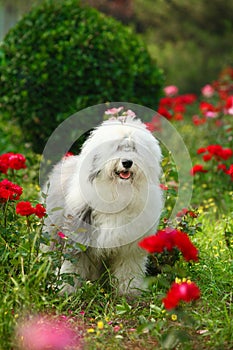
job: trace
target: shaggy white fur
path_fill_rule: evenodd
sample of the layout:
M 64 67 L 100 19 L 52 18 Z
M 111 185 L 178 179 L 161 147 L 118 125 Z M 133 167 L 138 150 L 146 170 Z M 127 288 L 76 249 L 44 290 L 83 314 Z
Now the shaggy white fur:
M 104 122 L 92 132 L 90 136 L 84 144 L 80 155 L 65 158 L 55 166 L 49 178 L 49 185 L 45 186 L 44 193 L 48 187 L 46 203 L 48 215 L 45 222 L 44 230 L 48 232 L 54 237 L 61 230 L 67 237 L 71 244 L 75 242 L 83 244 L 87 247 L 86 251 L 74 249 L 72 262 L 67 260 L 63 264 L 61 273 L 76 273 L 86 280 L 97 280 L 106 268 L 118 279 L 120 293 L 134 293 L 142 287 L 142 282 L 146 264 L 146 253 L 138 246 L 138 242 L 144 237 L 155 232 L 163 205 L 161 190 L 159 185 L 161 153 L 158 142 L 140 120 L 130 117 L 124 118 L 114 118 Z M 80 283 L 77 277 L 74 288 L 67 284 L 63 286 L 63 291 L 73 292 Z M 52 210 L 58 206 L 61 210 Z

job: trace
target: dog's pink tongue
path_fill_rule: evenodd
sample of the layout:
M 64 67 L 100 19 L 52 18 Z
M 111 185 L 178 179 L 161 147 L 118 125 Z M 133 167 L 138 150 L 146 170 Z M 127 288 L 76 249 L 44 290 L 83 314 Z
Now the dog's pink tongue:
M 122 179 L 126 179 L 130 178 L 131 175 L 130 172 L 126 172 L 122 171 L 122 173 L 121 171 L 119 175 Z

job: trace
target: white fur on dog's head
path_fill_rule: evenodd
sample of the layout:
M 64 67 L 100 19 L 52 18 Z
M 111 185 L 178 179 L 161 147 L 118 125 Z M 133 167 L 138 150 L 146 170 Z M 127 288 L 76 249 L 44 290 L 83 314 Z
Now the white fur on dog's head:
M 111 119 L 102 123 L 102 125 L 94 130 L 89 138 L 84 144 L 81 155 L 85 162 L 91 154 L 89 177 L 91 181 L 101 176 L 105 177 L 105 180 L 123 182 L 128 180 L 135 183 L 140 180 L 140 175 L 145 174 L 148 180 L 153 182 L 160 177 L 160 171 L 161 151 L 158 142 L 146 128 L 144 124 L 139 120 L 128 116 L 124 121 L 117 119 Z M 132 161 L 132 166 L 128 169 L 124 167 L 124 160 Z M 121 172 L 128 170 L 131 176 L 121 177 Z

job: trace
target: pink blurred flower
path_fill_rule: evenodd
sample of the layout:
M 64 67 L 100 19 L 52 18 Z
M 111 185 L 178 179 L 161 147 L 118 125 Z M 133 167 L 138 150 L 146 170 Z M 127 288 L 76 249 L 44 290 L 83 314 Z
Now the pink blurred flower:
M 164 89 L 165 95 L 170 97 L 173 96 L 177 95 L 178 93 L 178 88 L 174 85 L 168 85 L 170 86 L 166 86 Z
M 116 332 L 120 331 L 121 327 L 118 325 L 117 325 L 113 327 L 114 332 Z
M 108 115 L 115 115 L 119 113 L 119 112 L 123 110 L 124 107 L 121 107 L 117 108 L 112 108 L 105 111 L 105 114 Z
M 18 326 L 16 333 L 18 344 L 20 350 L 43 350 L 47 349 L 54 350 L 77 349 L 82 349 L 82 341 L 80 335 L 72 329 L 68 322 L 62 319 L 53 319 L 43 316 L 36 316 L 30 320 L 23 323 Z
M 203 96 L 208 98 L 212 97 L 215 91 L 213 87 L 209 84 L 208 84 L 204 86 L 201 90 Z
M 168 186 L 164 185 L 165 184 L 160 183 L 160 185 L 159 185 L 161 189 L 165 191 L 168 190 Z
M 66 235 L 62 232 L 60 230 L 57 234 L 60 238 L 65 239 L 66 239 Z
M 134 117 L 132 118 L 136 117 L 136 115 L 133 111 L 129 109 L 130 110 L 127 110 L 124 114 L 129 117 Z

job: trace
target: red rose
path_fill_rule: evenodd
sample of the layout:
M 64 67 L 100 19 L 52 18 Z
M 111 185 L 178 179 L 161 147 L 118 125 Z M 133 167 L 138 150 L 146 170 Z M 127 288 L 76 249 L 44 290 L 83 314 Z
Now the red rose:
M 193 177 L 196 173 L 200 172 L 205 173 L 209 171 L 207 170 L 205 170 L 203 166 L 204 165 L 200 165 L 198 164 L 194 166 L 193 167 L 190 172 L 192 176 L 193 174 Z
M 26 168 L 26 166 L 25 161 L 26 163 L 26 158 L 21 154 L 13 154 L 13 153 L 9 155 L 9 168 L 16 170 L 18 170 Z
M 207 148 L 206 147 L 202 147 L 197 150 L 197 154 L 201 154 L 206 152 Z
M 185 282 L 174 282 L 168 292 L 165 298 L 162 300 L 164 305 L 167 310 L 173 309 L 173 308 L 177 307 L 180 302 L 181 301 L 190 302 L 199 298 L 200 298 L 200 290 L 197 285 L 193 282 L 189 281 Z
M 40 204 L 37 204 L 35 208 L 35 215 L 40 218 L 44 217 L 46 214 L 46 210 L 44 206 Z
M 206 155 L 202 155 L 204 156 L 202 157 L 205 162 L 206 162 L 212 159 L 213 155 L 211 154 L 204 154 Z
M 172 115 L 165 107 L 161 106 L 158 108 L 158 113 L 160 114 L 169 120 L 172 119 Z
M 6 174 L 9 168 L 16 170 L 20 170 L 21 169 L 26 168 L 26 163 L 25 165 L 26 159 L 22 154 L 18 154 L 10 152 L 11 153 L 6 153 L 1 155 L 0 158 L 0 172 L 2 172 Z
M 165 107 L 168 108 L 168 109 L 172 107 L 173 103 L 173 98 L 169 97 L 163 97 L 165 98 L 161 98 L 159 102 L 159 106 L 161 107 Z
M 174 248 L 178 248 L 180 250 L 186 261 L 191 261 L 189 260 L 198 261 L 198 251 L 196 247 L 192 243 L 189 238 L 187 234 L 178 230 L 169 227 L 163 230 L 160 230 L 154 235 L 145 238 L 139 242 L 139 246 L 144 249 L 151 253 L 161 253 L 165 250 L 170 251 Z
M 40 218 L 44 217 L 46 213 L 46 210 L 43 205 L 39 204 L 37 204 L 35 208 L 33 207 L 29 201 L 21 201 L 23 202 L 19 202 L 16 206 L 16 212 L 18 215 L 25 216 L 29 216 L 33 214 L 34 214 Z
M 57 234 L 60 238 L 65 239 L 67 238 L 65 234 L 62 232 L 60 230 Z
M 21 187 L 18 185 L 13 183 L 6 179 L 5 179 L 0 182 L 0 200 L 4 201 L 11 200 L 18 200 L 20 197 L 23 191 L 22 187 Z
M 228 148 L 224 148 L 226 149 L 222 149 L 220 156 L 223 160 L 227 160 L 232 157 L 233 153 L 232 149 Z
M 18 215 L 25 216 L 29 216 L 35 213 L 35 209 L 32 206 L 30 202 L 26 201 L 22 201 L 22 202 L 17 203 L 16 208 L 16 212 Z

